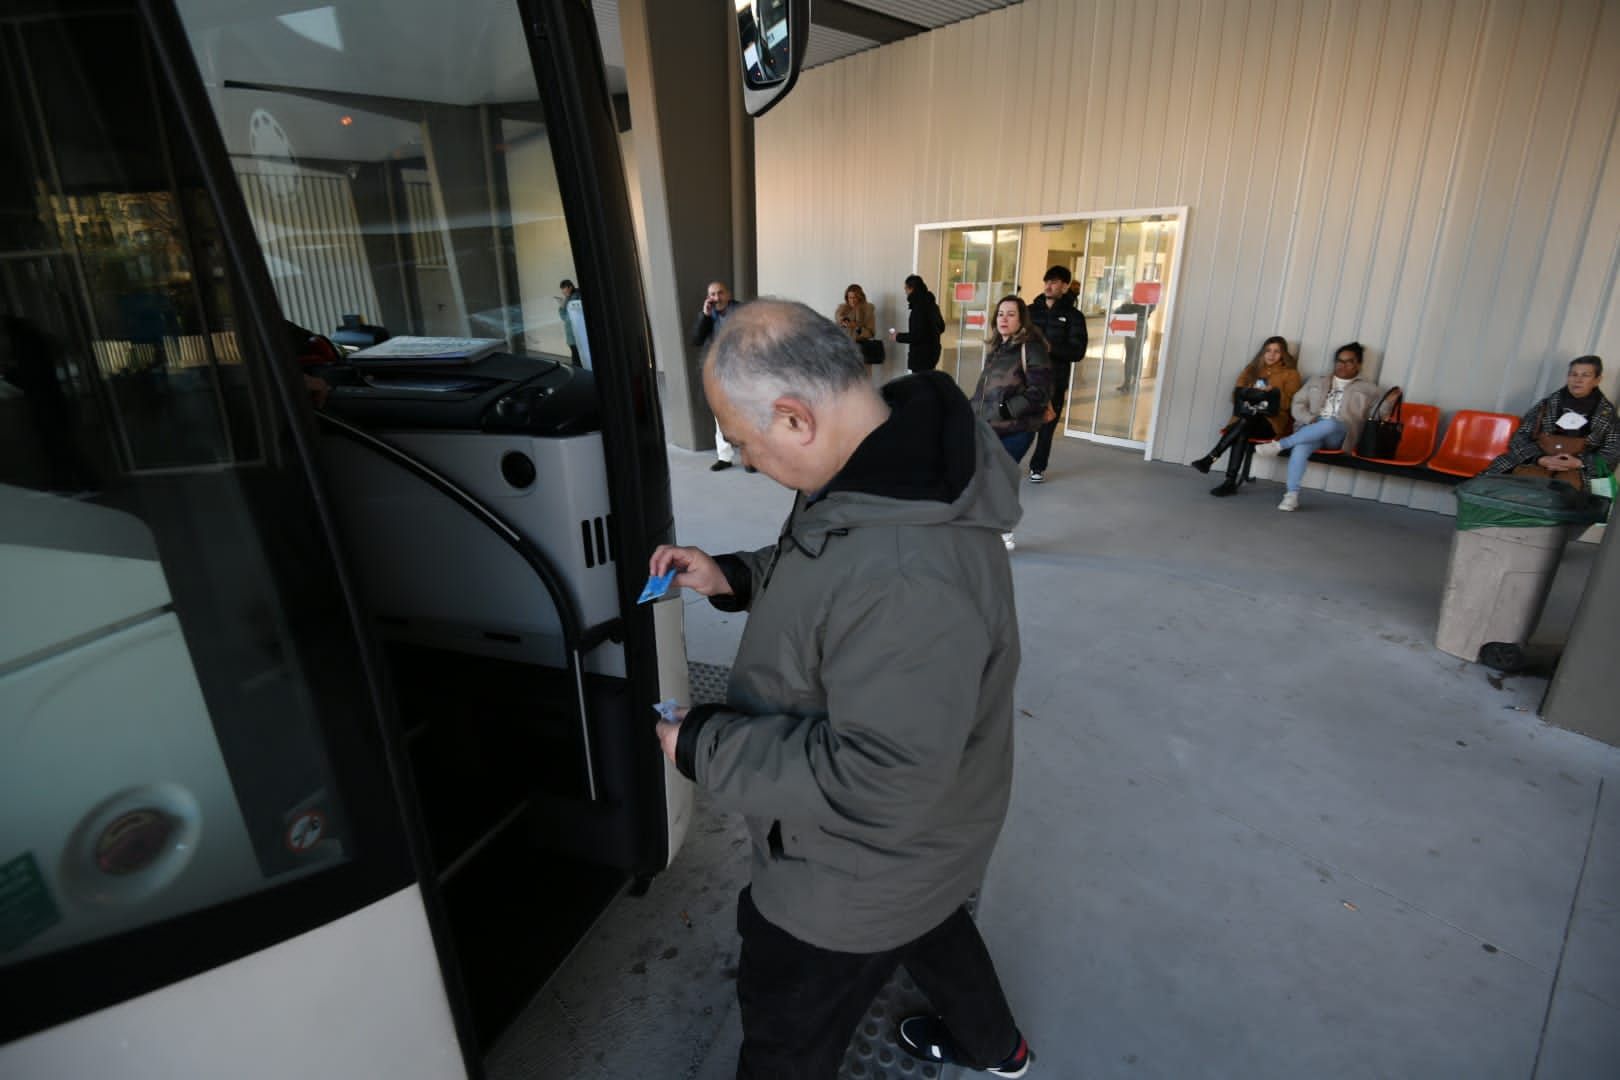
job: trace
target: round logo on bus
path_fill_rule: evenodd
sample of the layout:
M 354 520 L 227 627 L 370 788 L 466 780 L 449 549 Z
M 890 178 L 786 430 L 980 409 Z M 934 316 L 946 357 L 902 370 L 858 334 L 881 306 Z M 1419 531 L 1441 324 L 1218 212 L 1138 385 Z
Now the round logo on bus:
M 104 828 L 97 839 L 94 850 L 95 865 L 102 873 L 117 876 L 133 874 L 148 867 L 164 853 L 177 823 L 172 816 L 156 808 L 143 807 L 122 813 Z

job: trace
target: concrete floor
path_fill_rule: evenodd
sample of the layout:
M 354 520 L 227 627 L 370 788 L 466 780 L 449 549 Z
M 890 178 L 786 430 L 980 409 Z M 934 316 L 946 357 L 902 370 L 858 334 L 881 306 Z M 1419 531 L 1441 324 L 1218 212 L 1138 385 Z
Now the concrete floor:
M 1620 797 L 1620 751 L 1538 721 L 1543 679 L 1498 680 L 1431 647 L 1453 522 L 1448 517 L 1308 491 L 1300 513 L 1277 514 L 1278 484 L 1259 482 L 1232 500 L 1209 499 L 1207 477 L 1131 453 L 1070 441 L 1059 446 L 1046 485 L 1026 486 L 1014 568 L 1024 645 L 1015 798 L 983 892 L 978 918 L 1039 1062 L 1034 1076 L 1075 1077 L 1611 1077 L 1620 1075 Z M 620 899 L 490 1058 L 492 1077 L 725 1077 L 735 1065 L 733 896 L 742 883 L 744 838 L 736 818 L 705 804 L 686 848 L 644 899 Z M 671 450 L 680 540 L 718 551 L 771 542 L 790 500 L 763 476 L 707 472 L 710 456 Z M 729 664 L 743 621 L 686 598 L 691 659 Z M 1577 544 L 1568 555 L 1537 638 L 1555 643 L 1566 630 L 1593 551 Z

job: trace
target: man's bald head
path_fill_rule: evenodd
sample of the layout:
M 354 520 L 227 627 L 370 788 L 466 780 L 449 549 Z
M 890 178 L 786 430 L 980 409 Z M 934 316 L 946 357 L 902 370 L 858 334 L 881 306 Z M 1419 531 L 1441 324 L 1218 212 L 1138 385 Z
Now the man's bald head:
M 716 337 L 707 355 L 703 386 L 723 435 L 737 448 L 745 463 L 784 485 L 807 494 L 821 489 L 837 474 L 864 439 L 888 417 L 888 407 L 871 384 L 856 346 L 835 324 L 801 303 L 766 299 L 739 306 Z
M 707 366 L 733 406 L 759 429 L 770 422 L 773 403 L 780 397 L 792 397 L 814 407 L 857 386 L 870 386 L 865 365 L 854 343 L 830 320 L 800 302 L 764 298 L 741 306 L 727 321 L 708 351 Z

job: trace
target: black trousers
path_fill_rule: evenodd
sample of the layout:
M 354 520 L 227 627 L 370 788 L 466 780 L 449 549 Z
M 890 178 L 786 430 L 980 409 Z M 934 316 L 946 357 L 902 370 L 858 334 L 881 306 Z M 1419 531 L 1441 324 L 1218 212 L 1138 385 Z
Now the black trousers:
M 995 1065 L 1016 1051 L 1020 1037 L 987 950 L 966 910 L 961 908 L 932 930 L 898 948 L 871 954 L 828 951 L 803 942 L 766 920 L 753 904 L 750 889 L 744 888 L 738 898 L 738 928 L 743 940 L 737 988 L 743 1031 L 737 1080 L 833 1080 L 855 1030 L 876 995 L 899 963 L 903 963 L 963 1051 L 981 1066 Z
M 1034 453 L 1030 463 L 1030 472 L 1045 472 L 1048 465 L 1051 449 L 1056 431 L 1063 423 L 1074 364 L 1070 361 L 1053 360 L 1054 382 L 1052 388 L 1052 403 L 1057 412 L 1054 419 L 1042 426 L 1038 431 Z

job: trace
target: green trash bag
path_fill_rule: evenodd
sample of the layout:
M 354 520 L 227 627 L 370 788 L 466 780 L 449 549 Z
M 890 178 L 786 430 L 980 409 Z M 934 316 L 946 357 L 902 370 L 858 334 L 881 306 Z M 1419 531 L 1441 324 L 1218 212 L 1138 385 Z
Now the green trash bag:
M 1481 475 L 1463 482 L 1455 490 L 1457 501 L 1457 529 L 1464 530 L 1491 527 L 1518 528 L 1575 524 L 1591 524 L 1604 521 L 1608 512 L 1610 500 L 1547 478 L 1500 475 Z

